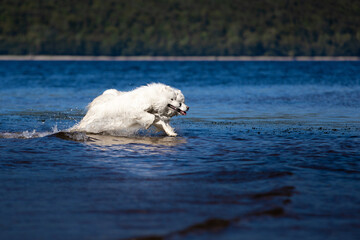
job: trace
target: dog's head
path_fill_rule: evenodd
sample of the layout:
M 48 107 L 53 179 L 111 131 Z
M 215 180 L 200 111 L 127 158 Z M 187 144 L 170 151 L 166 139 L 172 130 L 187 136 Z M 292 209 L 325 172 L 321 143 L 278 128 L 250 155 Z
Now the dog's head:
M 177 89 L 173 88 L 169 86 L 163 86 L 162 97 L 162 103 L 163 111 L 167 116 L 171 117 L 177 115 L 186 115 L 186 113 L 189 109 L 189 108 L 185 103 L 185 98 L 181 91 Z
M 185 98 L 181 91 L 179 90 L 174 90 L 174 93 L 169 102 L 167 106 L 171 109 L 178 114 L 182 115 L 186 115 L 186 113 L 189 109 L 189 108 L 185 103 Z

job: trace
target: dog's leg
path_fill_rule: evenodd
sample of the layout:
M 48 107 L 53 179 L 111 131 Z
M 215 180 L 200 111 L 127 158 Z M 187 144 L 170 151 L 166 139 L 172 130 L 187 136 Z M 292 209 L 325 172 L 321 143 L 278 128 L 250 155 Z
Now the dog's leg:
M 177 136 L 177 133 L 175 133 L 174 129 L 167 123 L 162 120 L 158 119 L 156 119 L 153 125 L 159 130 L 163 130 L 168 136 L 172 136 L 173 137 Z
M 164 123 L 166 127 L 164 129 L 168 136 L 172 136 L 173 137 L 177 136 L 177 134 L 174 130 L 168 123 Z
M 136 122 L 140 125 L 146 129 L 147 129 L 153 124 L 155 120 L 155 116 L 152 114 L 145 112 L 141 112 L 136 115 Z
M 162 120 L 159 116 L 146 112 L 142 112 L 138 114 L 137 115 L 136 120 L 138 124 L 139 124 L 146 129 L 147 129 L 152 125 L 154 125 L 157 129 L 161 131 L 162 130 L 169 136 L 173 136 L 173 137 L 177 136 L 177 135 L 172 127 L 166 121 Z

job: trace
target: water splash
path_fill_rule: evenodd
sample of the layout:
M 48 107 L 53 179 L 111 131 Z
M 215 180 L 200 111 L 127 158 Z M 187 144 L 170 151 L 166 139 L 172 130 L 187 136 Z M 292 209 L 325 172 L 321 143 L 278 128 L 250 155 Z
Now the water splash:
M 0 138 L 13 139 L 27 139 L 43 137 L 51 134 L 51 132 L 36 132 L 36 130 L 32 130 L 34 131 L 15 132 L 6 132 L 0 133 Z
M 25 130 L 27 131 L 19 132 L 0 132 L 0 140 L 1 138 L 6 139 L 28 139 L 45 137 L 60 132 L 58 129 L 57 125 L 54 125 L 51 130 L 52 131 L 39 132 L 35 129 L 31 131 Z

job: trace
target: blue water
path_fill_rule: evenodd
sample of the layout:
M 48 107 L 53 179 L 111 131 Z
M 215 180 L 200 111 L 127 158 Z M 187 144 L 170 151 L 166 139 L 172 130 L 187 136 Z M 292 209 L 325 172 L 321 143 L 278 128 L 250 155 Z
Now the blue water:
M 258 239 L 360 239 L 360 62 L 70 62 L 0 61 L 0 239 L 151 239 Z M 87 104 L 106 89 L 130 90 L 151 82 L 161 82 L 182 90 L 191 109 L 187 115 L 173 118 L 172 124 L 180 136 L 173 138 L 151 132 L 143 132 L 137 136 L 119 137 L 65 133 L 66 130 L 82 119 Z

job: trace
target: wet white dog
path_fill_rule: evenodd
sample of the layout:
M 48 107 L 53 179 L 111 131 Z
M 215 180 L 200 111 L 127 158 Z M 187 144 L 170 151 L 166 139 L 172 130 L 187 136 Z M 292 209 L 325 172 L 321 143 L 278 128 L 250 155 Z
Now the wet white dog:
M 147 129 L 154 125 L 159 131 L 163 131 L 169 136 L 175 136 L 177 135 L 173 128 L 169 124 L 171 117 L 178 115 L 185 115 L 190 108 L 184 103 L 185 99 L 181 91 L 166 85 L 158 83 L 153 83 L 146 86 L 139 87 L 132 91 L 126 92 L 121 92 L 114 89 L 107 90 L 101 95 L 94 99 L 88 106 L 88 110 L 85 116 L 80 123 L 71 128 L 70 131 L 82 131 L 92 133 L 107 133 L 113 135 L 122 135 L 120 134 L 135 132 L 143 128 Z

